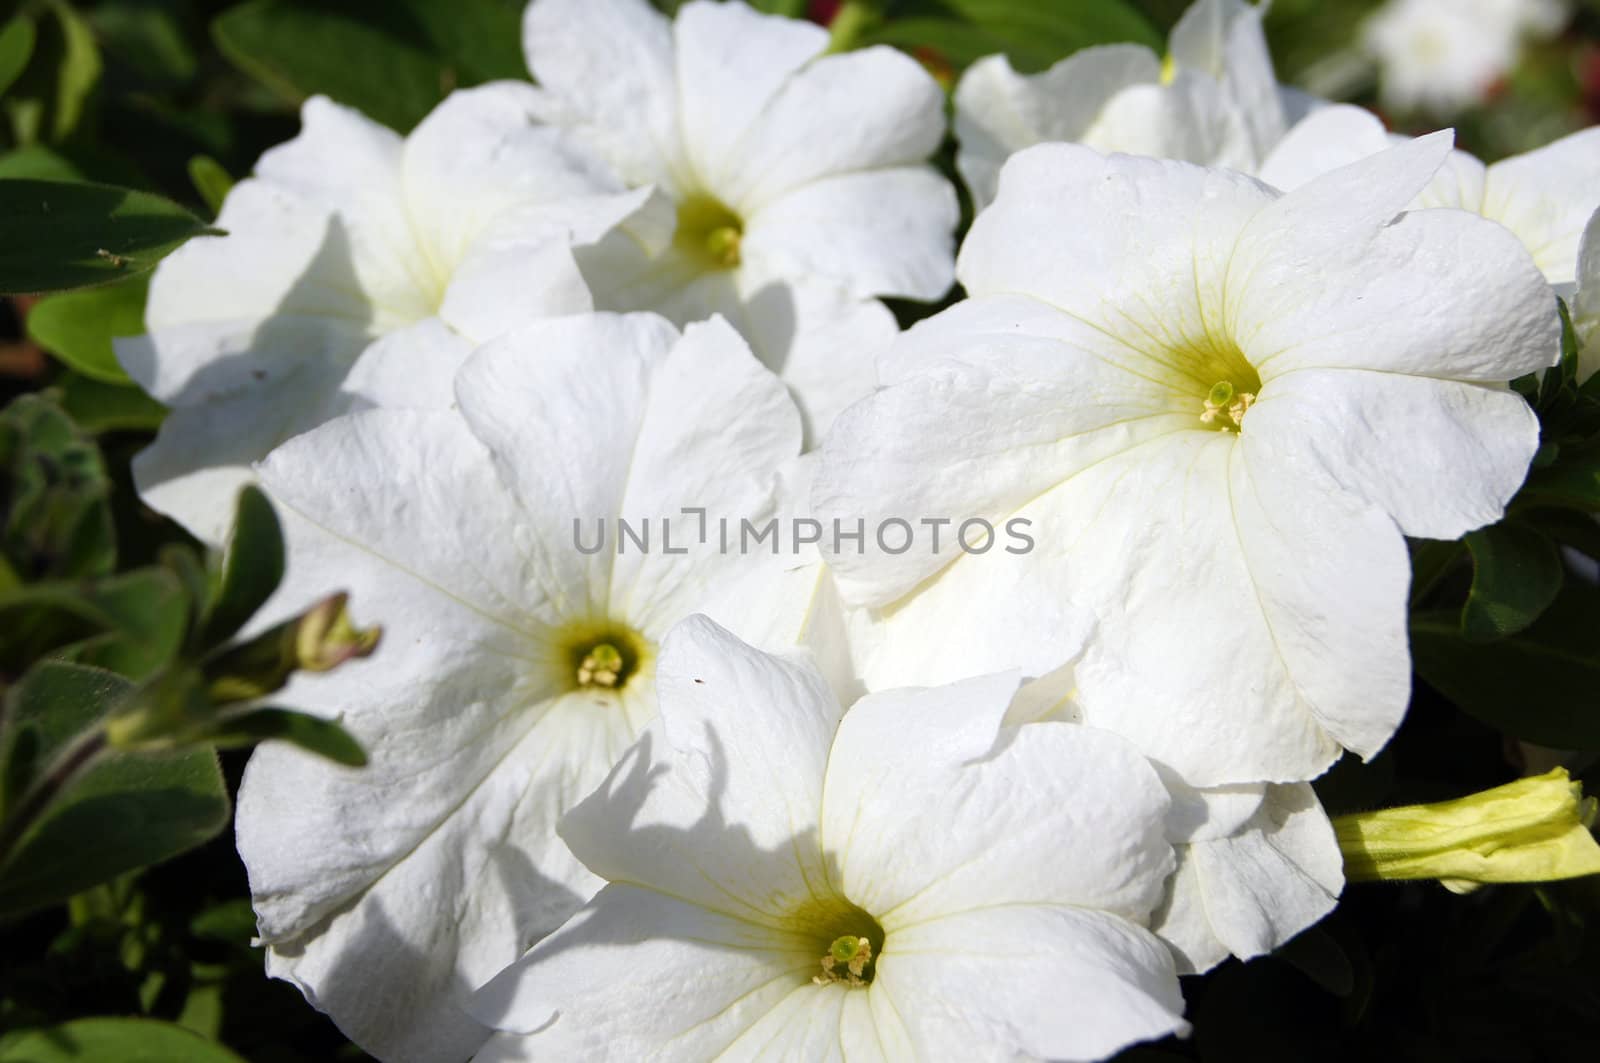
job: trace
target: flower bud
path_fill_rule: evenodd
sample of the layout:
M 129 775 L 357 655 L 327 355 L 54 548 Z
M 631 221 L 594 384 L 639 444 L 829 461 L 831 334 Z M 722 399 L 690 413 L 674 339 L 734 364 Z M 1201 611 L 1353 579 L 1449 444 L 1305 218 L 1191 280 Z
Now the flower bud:
M 1485 883 L 1542 882 L 1600 873 L 1600 848 L 1589 828 L 1595 819 L 1596 799 L 1583 797 L 1582 788 L 1560 768 L 1452 801 L 1393 808 L 1336 817 L 1333 824 L 1345 859 L 1346 877 L 1352 881 L 1436 879 L 1454 892 L 1466 893 Z

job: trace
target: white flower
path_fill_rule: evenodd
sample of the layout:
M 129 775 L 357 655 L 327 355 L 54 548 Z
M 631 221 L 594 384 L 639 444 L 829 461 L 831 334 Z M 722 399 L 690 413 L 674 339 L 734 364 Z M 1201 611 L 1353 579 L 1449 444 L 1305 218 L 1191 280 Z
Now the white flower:
M 1484 102 L 1495 83 L 1507 75 L 1517 63 L 1524 37 L 1557 33 L 1571 13 L 1561 0 L 1391 0 L 1365 23 L 1363 38 L 1366 49 L 1380 62 L 1380 90 L 1386 105 L 1407 110 L 1418 109 L 1447 114 Z
M 263 154 L 253 176 L 233 188 L 217 221 L 227 237 L 195 239 L 162 263 L 153 278 L 146 316 L 148 336 L 118 342 L 118 355 L 131 377 L 173 410 L 154 445 L 135 459 L 135 477 L 144 499 L 210 542 L 220 541 L 248 466 L 282 440 L 320 423 L 344 407 L 338 385 L 367 343 L 436 318 L 471 340 L 488 340 L 523 318 L 588 310 L 592 304 L 568 248 L 570 239 L 591 240 L 638 207 L 644 197 L 623 190 L 605 167 L 559 131 L 538 127 L 532 120 L 533 87 L 507 82 L 454 93 L 406 138 L 319 96 L 305 103 L 300 136 Z
M 655 315 L 597 314 L 532 323 L 479 350 L 455 378 L 458 411 L 379 409 L 346 415 L 283 444 L 258 468 L 289 532 L 290 575 L 277 599 L 285 610 L 328 588 L 342 588 L 385 629 L 383 645 L 371 659 L 301 683 L 284 696 L 298 706 L 340 717 L 370 752 L 370 766 L 351 772 L 287 748 L 262 747 L 250 761 L 239 797 L 237 831 L 272 975 L 294 981 L 361 1046 L 390 1060 L 465 1058 L 484 1035 L 458 1008 L 460 1000 L 572 913 L 598 884 L 554 835 L 557 818 L 598 783 L 655 713 L 652 675 L 657 641 L 690 612 L 707 612 L 760 645 L 790 646 L 800 631 L 815 575 L 786 557 L 721 552 L 714 523 L 703 543 L 681 506 L 759 522 L 777 506 L 775 476 L 800 451 L 800 420 L 783 387 L 720 319 L 677 331 Z M 626 516 L 636 535 L 649 517 L 649 553 L 642 553 L 614 524 Z
M 981 59 L 964 74 L 955 94 L 958 167 L 979 210 L 993 200 L 1001 166 L 1011 154 L 1038 143 L 1057 141 L 1081 143 L 1099 150 L 1171 158 L 1253 172 L 1285 131 L 1311 104 L 1307 97 L 1278 86 L 1260 22 L 1265 8 L 1239 0 L 1196 0 L 1172 30 L 1166 62 L 1141 45 L 1112 45 L 1083 49 L 1038 76 L 1017 75 L 1003 54 Z
M 1342 858 L 1331 823 L 1308 785 L 1244 784 L 1197 790 L 1160 764 L 1155 765 L 1172 798 L 1164 829 L 1177 854 L 1178 869 L 1170 879 L 1151 927 L 1174 951 L 1179 973 L 1202 973 L 1232 954 L 1245 960 L 1271 951 L 1329 913 L 1343 888 Z M 924 639 L 868 609 L 845 609 L 839 601 L 832 578 L 823 578 L 806 635 L 835 690 L 852 699 L 869 688 L 864 675 L 892 687 L 905 676 L 957 674 L 972 660 L 971 646 L 957 654 L 939 637 Z M 1014 660 L 1026 678 L 1006 715 L 1008 727 L 1076 720 L 1074 662 L 1048 656 L 1089 636 L 1082 619 L 1044 597 L 1013 601 L 1004 618 L 1012 625 L 996 631 L 985 625 L 969 636 L 989 639 L 982 650 L 986 661 Z M 1106 714 L 1105 729 L 1116 730 L 1116 714 Z
M 844 713 L 816 669 L 758 653 L 704 619 L 694 618 L 670 635 L 658 669 L 661 718 L 602 786 L 563 820 L 562 835 L 591 869 L 610 881 L 584 910 L 474 997 L 472 1013 L 504 1030 L 477 1058 L 481 1061 L 547 1059 L 875 1058 L 1100 1059 L 1130 1043 L 1186 1030 L 1170 954 L 1144 926 L 1174 863 L 1160 827 L 1168 800 L 1155 773 L 1127 744 L 1108 734 L 1064 723 L 1001 728 L 1017 677 L 991 676 L 944 687 L 870 694 Z
M 1500 223 L 1520 239 L 1549 282 L 1567 296 L 1576 282 L 1580 240 L 1591 215 L 1600 205 L 1600 126 L 1572 133 L 1540 148 L 1487 165 L 1465 151 L 1453 150 L 1440 170 L 1411 204 L 1413 208 L 1449 207 L 1469 211 Z M 1317 112 L 1298 125 L 1274 151 L 1260 174 L 1269 183 L 1287 191 L 1335 168 L 1382 151 L 1405 140 L 1387 132 L 1377 115 L 1343 104 Z
M 539 112 L 607 158 L 628 185 L 658 190 L 649 207 L 579 257 L 600 309 L 656 311 L 681 324 L 720 312 L 749 340 L 759 356 L 789 379 L 794 358 L 829 357 L 820 379 L 847 372 L 860 379 L 872 345 L 864 341 L 818 343 L 807 357 L 790 350 L 794 338 L 842 313 L 874 318 L 860 325 L 881 342 L 893 337 L 892 319 L 880 304 L 850 305 L 872 295 L 935 299 L 951 286 L 957 203 L 951 185 L 925 163 L 944 134 L 943 94 L 931 76 L 909 57 L 885 46 L 828 56 L 828 32 L 811 23 L 760 14 L 741 3 L 688 2 L 671 21 L 641 0 L 536 0 L 526 9 L 525 42 L 530 66 L 542 92 Z
M 1459 210 L 1404 211 L 1449 154 L 1449 136 L 1435 134 L 1331 173 L 1285 196 L 1235 173 L 1051 144 L 1027 150 L 1008 163 L 996 202 L 976 221 L 957 270 L 972 297 L 911 330 L 879 360 L 884 389 L 843 414 L 826 445 L 812 504 L 820 519 L 1031 519 L 1031 552 L 888 551 L 874 541 L 834 548 L 829 557 L 847 603 L 881 609 L 892 643 L 918 642 L 918 654 L 981 673 L 997 660 L 1044 676 L 1055 619 L 1068 605 L 1083 609 L 1096 627 L 1074 675 L 1082 720 L 1115 729 L 1195 786 L 1309 780 L 1348 748 L 1370 757 L 1389 739 L 1409 700 L 1406 535 L 1448 539 L 1495 520 L 1523 478 L 1539 439 L 1536 417 L 1503 382 L 1552 362 L 1558 321 L 1549 286 L 1505 229 Z M 1071 657 L 1083 623 L 1062 636 L 1056 663 Z

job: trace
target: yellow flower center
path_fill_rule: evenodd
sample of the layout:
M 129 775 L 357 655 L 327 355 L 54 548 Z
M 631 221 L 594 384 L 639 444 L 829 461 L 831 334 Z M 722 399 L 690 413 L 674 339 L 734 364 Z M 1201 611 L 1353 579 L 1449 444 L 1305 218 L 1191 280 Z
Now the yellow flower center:
M 1203 403 L 1200 419 L 1202 424 L 1227 432 L 1237 432 L 1241 429 L 1245 413 L 1256 400 L 1256 393 L 1236 391 L 1232 381 L 1222 380 L 1213 385 Z
M 602 621 L 574 623 L 557 634 L 557 666 L 565 675 L 569 689 L 602 692 L 618 692 L 640 674 L 649 662 L 651 651 L 649 642 L 628 626 Z
M 730 269 L 740 265 L 743 224 L 738 215 L 718 200 L 708 195 L 694 194 L 685 198 L 679 205 L 674 241 L 680 251 L 709 269 Z
M 841 896 L 814 897 L 798 910 L 789 914 L 784 921 L 797 937 L 803 949 L 820 958 L 811 980 L 816 985 L 839 985 L 845 988 L 862 988 L 872 983 L 876 964 L 883 952 L 885 937 L 884 929 L 871 915 Z

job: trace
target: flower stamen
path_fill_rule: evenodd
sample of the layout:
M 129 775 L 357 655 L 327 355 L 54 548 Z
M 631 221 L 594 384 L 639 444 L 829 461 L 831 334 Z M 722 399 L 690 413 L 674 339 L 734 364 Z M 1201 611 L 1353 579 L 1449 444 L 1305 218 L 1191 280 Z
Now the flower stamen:
M 1256 400 L 1256 393 L 1236 391 L 1231 381 L 1223 380 L 1213 385 L 1204 401 L 1200 419 L 1201 423 L 1226 432 L 1238 432 L 1242 427 L 1243 417 Z
M 869 984 L 863 973 L 873 957 L 872 947 L 868 938 L 851 935 L 845 935 L 835 939 L 821 959 L 822 973 L 813 977 L 814 984 L 825 985 L 842 982 L 850 987 L 861 987 Z
M 593 647 L 579 664 L 577 671 L 577 680 L 580 686 L 597 686 L 609 688 L 616 686 L 621 678 L 625 663 L 622 653 L 615 647 L 608 643 L 602 643 Z

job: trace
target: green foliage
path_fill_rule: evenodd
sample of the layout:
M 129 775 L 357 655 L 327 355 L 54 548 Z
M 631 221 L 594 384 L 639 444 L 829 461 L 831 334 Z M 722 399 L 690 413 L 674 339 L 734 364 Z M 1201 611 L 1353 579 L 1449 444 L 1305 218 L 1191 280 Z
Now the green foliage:
M 336 6 L 288 0 L 250 0 L 223 13 L 212 26 L 217 45 L 230 62 L 294 104 L 319 93 L 362 110 L 369 116 L 402 131 L 410 130 L 451 90 L 498 78 L 527 77 L 520 49 L 520 8 L 497 0 L 455 0 L 447 5 L 424 0 L 353 0 Z
M 37 396 L 23 396 L 0 412 L 0 592 L 24 580 L 71 579 L 109 574 L 115 563 L 114 541 L 107 495 L 109 483 L 97 449 L 52 401 Z
M 6 778 L 4 792 L 18 794 L 0 824 L 0 918 L 11 917 L 61 900 L 119 874 L 168 859 L 214 837 L 228 822 L 229 804 L 214 752 L 205 749 L 160 753 L 114 753 L 107 749 L 98 729 L 108 713 L 132 694 L 133 684 L 112 673 L 62 662 L 47 662 L 33 668 L 7 695 L 6 720 L 12 750 L 20 739 L 28 746 L 26 757 L 6 754 L 7 773 L 33 767 L 21 783 Z M 48 803 L 36 814 L 29 802 L 41 800 Z
M 906 0 L 889 5 L 886 21 L 865 35 L 861 42 L 892 44 L 935 64 L 961 69 L 987 54 L 1005 52 L 1020 71 L 1043 70 L 1075 50 L 1098 44 L 1129 41 L 1144 44 L 1159 52 L 1165 43 L 1155 26 L 1134 7 L 1120 0 Z
M 0 292 L 15 293 L 41 292 L 103 284 L 147 272 L 194 235 L 217 233 L 187 210 L 157 195 L 104 185 L 19 179 L 0 181 Z
M 27 326 L 29 336 L 52 355 L 87 377 L 113 384 L 131 383 L 115 356 L 113 338 L 141 334 L 148 286 L 148 275 L 141 275 L 102 287 L 60 293 L 42 299 L 29 314 Z
M 48 1029 L 34 1031 L 0 1041 L 0 1063 L 245 1063 L 241 1057 L 180 1026 L 151 1020 L 127 1018 L 81 1019 Z
M 1515 634 L 1529 626 L 1554 600 L 1564 583 L 1564 569 L 1555 541 L 1539 529 L 1513 519 L 1467 536 L 1465 540 L 1474 565 L 1474 578 L 1459 620 L 1462 633 L 1467 639 L 1491 639 Z

